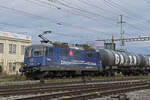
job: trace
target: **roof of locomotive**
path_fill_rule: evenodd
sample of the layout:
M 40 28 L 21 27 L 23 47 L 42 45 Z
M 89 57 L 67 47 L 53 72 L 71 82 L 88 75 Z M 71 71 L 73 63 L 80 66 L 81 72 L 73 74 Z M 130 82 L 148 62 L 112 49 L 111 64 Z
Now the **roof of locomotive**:
M 95 49 L 90 47 L 91 46 L 85 45 L 81 46 L 83 45 L 78 45 L 78 47 L 75 43 L 75 45 L 70 45 L 63 43 L 65 44 L 55 43 L 51 44 L 43 43 L 41 44 L 32 44 L 27 47 L 36 46 L 44 46 L 53 47 L 66 48 L 76 49 L 83 50 L 88 50 L 97 51 Z

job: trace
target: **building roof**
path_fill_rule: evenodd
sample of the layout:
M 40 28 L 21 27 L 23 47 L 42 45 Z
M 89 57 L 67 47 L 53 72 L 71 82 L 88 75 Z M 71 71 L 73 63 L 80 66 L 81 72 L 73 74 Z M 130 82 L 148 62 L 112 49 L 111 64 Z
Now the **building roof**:
M 6 32 L 0 31 L 0 37 L 10 38 L 14 39 L 18 39 L 23 40 L 31 41 L 31 36 L 19 33 Z

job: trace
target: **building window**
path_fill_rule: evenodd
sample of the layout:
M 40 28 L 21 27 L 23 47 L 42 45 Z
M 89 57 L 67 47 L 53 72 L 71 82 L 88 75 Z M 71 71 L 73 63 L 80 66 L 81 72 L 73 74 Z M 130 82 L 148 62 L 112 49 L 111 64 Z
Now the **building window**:
M 24 55 L 25 51 L 25 46 L 23 45 L 21 45 L 21 55 Z
M 15 54 L 16 52 L 16 44 L 9 44 L 9 53 L 11 54 Z
M 16 68 L 16 63 L 13 63 L 13 72 L 15 72 Z
M 4 44 L 2 43 L 0 43 L 0 53 L 3 53 Z
M 11 62 L 8 63 L 8 68 L 9 72 L 14 72 L 16 69 L 16 64 Z
M 9 62 L 8 67 L 8 69 L 11 73 L 13 70 L 13 63 Z
M 9 72 L 14 72 L 16 69 L 16 64 L 11 62 L 8 63 L 8 68 Z

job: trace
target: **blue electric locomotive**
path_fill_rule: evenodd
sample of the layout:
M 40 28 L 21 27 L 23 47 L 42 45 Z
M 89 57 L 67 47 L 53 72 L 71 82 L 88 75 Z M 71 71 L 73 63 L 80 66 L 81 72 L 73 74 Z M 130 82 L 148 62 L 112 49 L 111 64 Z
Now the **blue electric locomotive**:
M 99 57 L 100 57 L 98 52 L 89 49 L 87 50 L 83 49 L 85 48 L 71 47 L 65 46 L 63 47 L 54 45 L 46 44 L 38 44 L 36 45 L 32 45 L 27 47 L 25 53 L 24 63 L 23 67 L 19 70 L 22 72 L 28 77 L 35 78 L 51 77 L 62 76 L 60 77 L 67 76 L 72 76 L 82 74 L 82 73 L 90 75 L 91 74 L 97 74 L 101 68 L 102 66 L 101 61 Z
M 96 52 L 96 51 L 87 45 L 83 45 L 75 44 L 75 46 L 69 45 L 65 43 L 58 43 L 50 41 L 47 38 L 43 37 L 44 34 L 51 33 L 51 31 L 46 31 L 38 36 L 42 39 L 41 43 L 43 44 L 32 45 L 27 47 L 25 53 L 24 64 L 20 69 L 20 71 L 28 77 L 36 79 L 47 77 L 52 77 L 61 76 L 61 77 L 65 76 L 86 75 L 105 75 L 110 76 L 108 75 L 113 75 L 116 73 L 122 73 L 126 75 L 130 75 L 131 74 L 136 75 L 141 73 L 142 74 L 146 74 L 150 73 L 150 56 L 143 55 L 139 55 L 127 52 L 122 52 L 104 49 L 101 49 Z

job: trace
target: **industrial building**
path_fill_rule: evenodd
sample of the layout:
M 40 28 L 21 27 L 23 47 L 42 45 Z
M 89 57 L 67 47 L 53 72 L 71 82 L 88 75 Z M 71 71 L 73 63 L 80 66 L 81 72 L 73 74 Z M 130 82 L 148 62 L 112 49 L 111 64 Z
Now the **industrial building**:
M 26 35 L 22 34 L 7 32 L 1 32 L 0 30 L 0 64 L 2 68 L 2 72 L 8 75 L 20 74 L 19 73 L 19 69 L 24 60 L 24 56 L 25 48 L 26 46 L 31 44 L 31 36 Z

